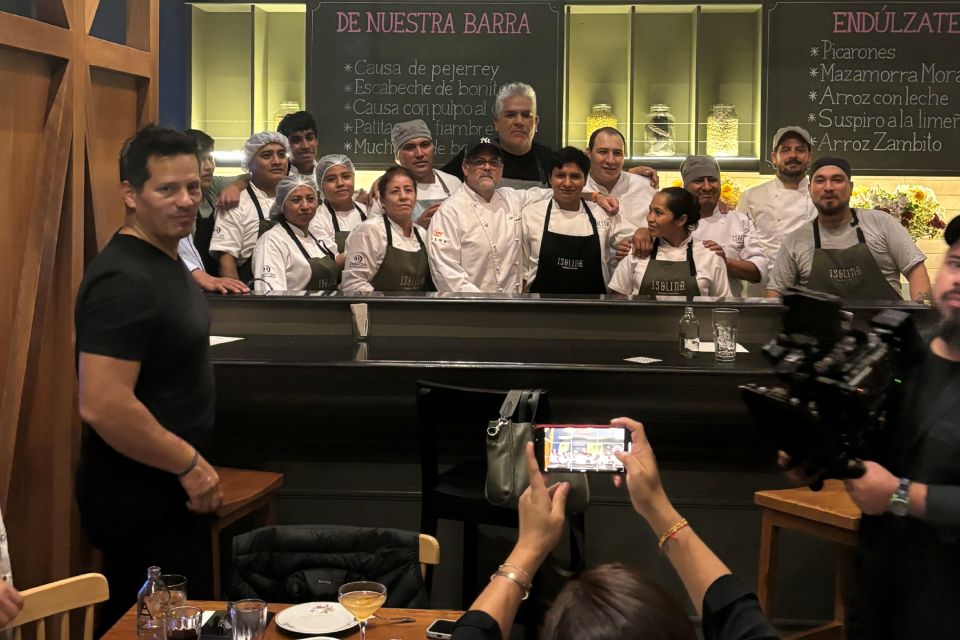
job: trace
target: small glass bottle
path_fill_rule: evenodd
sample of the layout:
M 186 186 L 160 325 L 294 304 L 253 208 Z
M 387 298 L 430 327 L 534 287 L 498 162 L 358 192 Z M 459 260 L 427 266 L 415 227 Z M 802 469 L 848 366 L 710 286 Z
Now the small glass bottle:
M 591 114 L 586 118 L 586 138 L 588 141 L 593 132 L 601 128 L 608 127 L 616 128 L 618 124 L 617 117 L 613 114 L 611 105 L 600 103 L 592 106 Z
M 692 358 L 696 356 L 699 352 L 700 337 L 699 330 L 699 324 L 692 307 L 686 307 L 679 324 L 679 342 L 680 352 L 683 357 Z
M 166 586 L 160 577 L 161 569 L 157 566 L 148 567 L 147 579 L 137 595 L 137 636 L 154 637 L 157 626 L 157 621 L 161 622 L 166 612 L 169 596 Z
M 738 115 L 734 106 L 725 104 L 714 104 L 707 120 L 706 149 L 707 155 L 716 156 L 737 156 L 739 152 L 739 141 L 738 137 L 739 121 Z
M 645 128 L 645 155 L 652 156 L 675 156 L 674 118 L 668 105 L 662 104 L 652 104 L 648 113 Z

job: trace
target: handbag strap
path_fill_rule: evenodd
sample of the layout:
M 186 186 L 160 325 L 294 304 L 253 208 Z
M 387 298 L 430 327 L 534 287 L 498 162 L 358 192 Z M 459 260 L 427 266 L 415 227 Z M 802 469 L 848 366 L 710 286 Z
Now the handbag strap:
M 522 398 L 528 392 L 525 390 L 512 389 L 508 393 L 501 407 L 499 415 L 496 424 L 488 426 L 486 434 L 490 437 L 496 437 L 502 428 L 509 422 Z
M 525 390 L 519 405 L 518 422 L 533 422 L 536 417 L 537 409 L 542 391 L 541 389 Z

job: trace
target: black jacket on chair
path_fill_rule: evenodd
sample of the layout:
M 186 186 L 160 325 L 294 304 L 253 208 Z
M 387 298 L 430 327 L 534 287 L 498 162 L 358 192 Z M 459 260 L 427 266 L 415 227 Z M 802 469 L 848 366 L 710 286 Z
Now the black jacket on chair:
M 336 601 L 339 587 L 345 583 L 362 580 L 376 581 L 386 585 L 388 595 L 385 607 L 427 608 L 429 600 L 420 572 L 418 533 L 394 529 L 325 525 L 287 525 L 261 528 L 234 538 L 232 568 L 229 594 L 232 599 L 259 598 L 269 602 L 296 603 L 315 601 Z

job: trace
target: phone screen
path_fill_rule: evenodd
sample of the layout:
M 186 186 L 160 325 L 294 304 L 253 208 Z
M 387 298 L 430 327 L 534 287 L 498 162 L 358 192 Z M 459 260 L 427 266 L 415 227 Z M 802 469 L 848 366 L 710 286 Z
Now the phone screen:
M 443 619 L 437 619 L 427 628 L 426 633 L 428 638 L 433 638 L 439 640 L 445 640 L 451 638 L 456 621 Z
M 535 434 L 535 451 L 542 471 L 595 472 L 618 473 L 624 470 L 622 463 L 616 458 L 615 453 L 629 451 L 630 438 L 629 433 L 625 428 L 606 425 L 538 425 Z

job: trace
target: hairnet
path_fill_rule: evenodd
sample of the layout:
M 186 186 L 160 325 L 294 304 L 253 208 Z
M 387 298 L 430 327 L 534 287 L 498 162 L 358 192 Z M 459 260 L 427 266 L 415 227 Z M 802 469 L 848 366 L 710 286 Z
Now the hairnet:
M 243 159 L 241 165 L 244 171 L 250 173 L 250 164 L 253 159 L 262 146 L 272 143 L 282 144 L 288 156 L 290 153 L 290 147 L 287 137 L 278 132 L 272 131 L 264 131 L 251 135 L 243 146 Z
M 337 165 L 342 165 L 346 167 L 355 175 L 356 171 L 354 165 L 348 156 L 341 154 L 329 154 L 320 158 L 317 162 L 315 172 L 317 184 L 322 188 L 324 177 L 328 170 Z
M 272 220 L 278 220 L 282 218 L 284 205 L 290 194 L 300 186 L 307 186 L 316 194 L 318 190 L 315 180 L 312 176 L 297 175 L 289 175 L 281 179 L 276 188 L 276 197 L 274 203 L 270 209 L 269 216 Z

